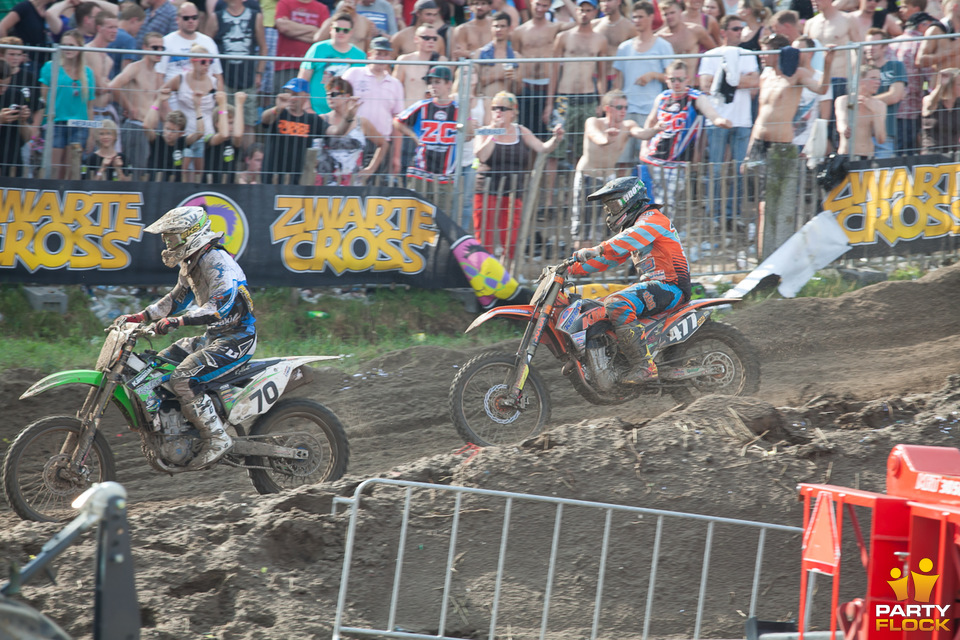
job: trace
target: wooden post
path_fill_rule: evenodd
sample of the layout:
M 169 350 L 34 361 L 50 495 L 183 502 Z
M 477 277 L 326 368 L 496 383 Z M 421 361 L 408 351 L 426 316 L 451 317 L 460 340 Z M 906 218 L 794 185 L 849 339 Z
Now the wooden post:
M 798 193 L 798 174 L 797 170 L 798 148 L 791 144 L 772 144 L 767 152 L 766 177 L 764 184 L 763 230 L 762 253 L 759 257 L 761 263 L 795 233 L 798 213 L 797 199 Z
M 523 200 L 522 217 L 520 234 L 518 238 L 518 247 L 523 248 L 527 246 L 537 209 L 539 189 L 548 153 L 537 154 L 525 191 L 526 196 Z M 519 254 L 516 254 L 508 269 L 511 274 L 515 274 L 519 261 Z M 546 252 L 545 247 L 541 250 Z
M 79 180 L 81 176 L 81 171 L 82 149 L 81 145 L 77 143 L 72 143 L 67 146 L 67 172 L 65 178 L 68 180 Z
M 304 164 L 300 179 L 300 186 L 311 186 L 315 185 L 316 177 L 316 170 L 318 158 L 318 149 L 314 148 L 308 148 L 305 153 Z

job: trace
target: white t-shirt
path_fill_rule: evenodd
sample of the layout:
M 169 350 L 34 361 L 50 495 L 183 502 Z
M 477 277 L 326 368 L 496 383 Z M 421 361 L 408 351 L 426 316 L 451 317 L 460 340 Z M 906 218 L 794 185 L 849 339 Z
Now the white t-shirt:
M 196 44 L 202 46 L 211 54 L 220 54 L 219 49 L 211 38 L 199 32 L 195 33 L 195 39 L 189 40 L 182 37 L 177 30 L 164 36 L 163 41 L 166 51 L 183 55 L 164 56 L 160 63 L 156 66 L 156 70 L 165 74 L 165 82 L 173 77 L 190 70 L 190 48 Z M 209 73 L 213 75 L 222 74 L 223 70 L 219 59 L 213 59 Z
M 698 72 L 700 76 L 711 76 L 716 78 L 722 64 L 726 65 L 728 83 L 731 77 L 738 78 L 746 74 L 759 72 L 756 56 L 750 54 L 738 47 L 721 46 L 706 52 L 701 60 Z M 709 96 L 713 105 L 721 116 L 731 121 L 734 127 L 753 127 L 753 120 L 751 114 L 751 98 L 749 89 L 737 89 L 734 93 L 733 100 L 727 103 L 722 95 L 714 94 Z M 711 56 L 711 54 L 720 54 L 720 56 Z M 735 64 L 737 68 L 731 68 Z

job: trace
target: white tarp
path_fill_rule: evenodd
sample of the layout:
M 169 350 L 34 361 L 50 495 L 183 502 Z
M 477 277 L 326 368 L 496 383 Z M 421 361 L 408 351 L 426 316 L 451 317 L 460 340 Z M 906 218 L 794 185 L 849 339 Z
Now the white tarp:
M 850 247 L 846 234 L 836 220 L 835 213 L 828 211 L 823 211 L 808 222 L 734 288 L 723 294 L 727 298 L 741 298 L 752 290 L 765 277 L 774 274 L 780 277 L 778 292 L 785 297 L 792 298 L 818 270 L 828 265 L 846 252 Z

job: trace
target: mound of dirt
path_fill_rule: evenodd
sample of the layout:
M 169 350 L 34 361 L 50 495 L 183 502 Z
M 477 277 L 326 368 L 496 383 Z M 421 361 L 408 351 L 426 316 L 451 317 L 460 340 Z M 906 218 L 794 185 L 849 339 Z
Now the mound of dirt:
M 960 267 L 950 267 L 915 282 L 882 283 L 833 300 L 767 301 L 727 317 L 760 347 L 763 358 L 762 386 L 757 398 L 705 398 L 681 411 L 665 398 L 632 402 L 619 407 L 594 407 L 580 400 L 545 349 L 535 359 L 552 393 L 554 424 L 549 432 L 518 447 L 464 451 L 446 412 L 446 391 L 459 365 L 480 352 L 421 347 L 385 354 L 351 377 L 333 368 L 319 368 L 314 385 L 297 391 L 329 405 L 346 424 L 352 452 L 349 476 L 334 484 L 268 497 L 256 496 L 244 473 L 223 469 L 172 478 L 153 473 L 139 454 L 139 442 L 112 413 L 104 429 L 118 460 L 118 479 L 130 493 L 130 518 L 144 638 L 210 637 L 236 639 L 329 637 L 339 591 L 348 515 L 330 515 L 333 495 L 352 497 L 359 483 L 371 478 L 488 489 L 797 526 L 803 522 L 795 484 L 817 481 L 883 492 L 886 456 L 896 443 L 956 446 L 960 413 L 960 377 L 954 375 L 959 347 L 953 344 L 960 302 L 954 299 Z M 505 504 L 491 497 L 464 496 L 445 633 L 460 637 L 487 637 L 493 593 L 499 591 L 498 628 L 500 637 L 538 636 L 556 511 L 554 505 L 516 501 L 512 508 L 504 572 L 497 580 L 497 557 L 504 528 Z M 386 626 L 405 500 L 404 492 L 381 482 L 367 487 L 360 503 L 344 623 L 355 626 Z M 419 490 L 412 495 L 395 627 L 436 634 L 452 524 L 453 496 L 443 491 Z M 606 512 L 583 506 L 564 510 L 547 636 L 570 638 L 590 635 Z M 611 515 L 600 626 L 603 637 L 639 637 L 652 565 L 656 517 L 619 511 Z M 703 523 L 664 521 L 650 633 L 659 638 L 692 636 L 706 534 Z M 741 637 L 749 600 L 757 533 L 719 524 L 715 530 L 701 633 L 702 637 Z M 52 617 L 78 639 L 91 637 L 93 545 L 89 536 L 59 559 L 58 586 L 36 581 L 24 586 L 23 599 Z M 768 534 L 757 614 L 764 619 L 794 619 L 798 608 L 799 538 L 794 532 Z M 16 399 L 38 376 L 23 369 L 0 373 L 0 402 L 6 411 L 0 441 L 6 443 L 27 423 L 52 413 L 71 414 L 83 399 L 77 392 L 57 392 L 22 401 Z M 23 563 L 60 527 L 26 522 L 0 510 L 0 556 Z M 858 596 L 856 580 L 842 598 Z M 511 352 L 513 342 L 494 348 Z

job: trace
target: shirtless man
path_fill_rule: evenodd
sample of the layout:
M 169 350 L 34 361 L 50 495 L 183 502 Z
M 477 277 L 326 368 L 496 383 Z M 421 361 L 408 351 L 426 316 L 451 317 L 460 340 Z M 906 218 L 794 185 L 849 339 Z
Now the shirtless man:
M 518 63 L 484 63 L 480 62 L 475 68 L 479 78 L 476 88 L 476 96 L 489 99 L 485 100 L 485 113 L 484 122 L 490 122 L 490 107 L 493 96 L 502 91 L 513 93 L 518 93 L 519 76 Z M 505 12 L 501 12 L 493 15 L 491 19 L 492 41 L 488 43 L 472 54 L 473 59 L 504 59 L 517 57 L 510 42 L 511 20 L 510 15 Z
M 551 127 L 560 122 L 567 133 L 548 158 L 546 187 L 547 191 L 546 208 L 552 207 L 552 195 L 558 161 L 570 155 L 569 162 L 577 161 L 582 152 L 582 135 L 584 124 L 587 118 L 596 114 L 601 85 L 606 77 L 607 62 L 601 59 L 584 62 L 551 63 L 547 96 L 555 96 L 553 103 L 546 101 L 542 115 L 543 121 Z M 577 27 L 557 34 L 551 58 L 605 58 L 608 54 L 608 44 L 605 37 L 592 31 L 592 21 L 597 15 L 597 0 L 580 0 L 576 10 Z
M 604 13 L 604 17 L 593 20 L 592 25 L 595 32 L 604 36 L 608 42 L 608 50 L 612 52 L 617 50 L 620 44 L 636 35 L 636 31 L 629 18 L 625 16 L 626 5 L 620 0 L 600 0 L 600 10 Z
M 414 40 L 417 48 L 414 52 L 398 56 L 398 61 L 418 61 L 424 64 L 396 65 L 393 74 L 403 85 L 405 105 L 407 107 L 428 97 L 428 84 L 425 77 L 430 68 L 440 61 L 447 61 L 446 57 L 437 53 L 438 35 L 436 29 L 430 25 L 425 24 L 416 28 L 416 34 Z
M 881 81 L 881 71 L 875 67 L 863 64 L 860 69 L 860 80 L 857 98 L 857 107 L 854 131 L 850 121 L 850 95 L 845 95 L 836 99 L 837 126 L 840 133 L 840 142 L 837 154 L 844 155 L 851 154 L 862 159 L 873 158 L 875 149 L 874 143 L 883 144 L 886 140 L 886 105 L 880 100 L 874 97 L 879 89 Z M 854 145 L 851 151 L 851 141 Z
M 861 31 L 864 35 L 869 29 L 873 28 L 873 17 L 881 0 L 859 0 L 859 9 L 850 13 L 858 22 Z M 894 13 L 887 13 L 884 22 L 882 29 L 888 33 L 891 38 L 902 34 L 903 30 L 901 22 Z
M 108 108 L 113 99 L 111 92 L 108 88 L 110 75 L 113 65 L 113 61 L 108 54 L 100 52 L 86 52 L 84 56 L 84 62 L 93 71 L 96 84 L 96 96 L 93 106 L 95 119 L 102 119 L 108 117 Z M 115 40 L 119 29 L 117 17 L 101 10 L 95 19 L 96 35 L 85 47 L 106 48 Z
M 376 26 L 367 18 L 357 13 L 356 8 L 357 0 L 341 0 L 337 5 L 337 10 L 333 13 L 347 13 L 353 18 L 353 27 L 350 33 L 350 42 L 364 53 L 369 49 L 369 42 L 379 32 Z M 319 28 L 313 39 L 315 43 L 331 39 L 331 31 L 335 17 L 331 16 Z
M 949 37 L 949 39 L 922 40 L 916 59 L 916 65 L 921 68 L 931 67 L 936 71 L 953 67 L 960 67 L 960 40 Z M 960 0 L 945 0 L 943 7 L 945 14 L 944 19 L 928 27 L 924 35 L 929 36 L 960 32 Z
M 521 18 L 519 13 L 516 8 L 507 3 L 506 0 L 492 0 L 491 5 L 491 16 L 501 12 L 508 14 L 511 20 L 511 25 L 516 26 L 521 23 Z
M 659 6 L 665 25 L 655 33 L 669 42 L 677 55 L 696 54 L 714 48 L 716 44 L 704 28 L 700 25 L 685 23 L 682 16 L 682 5 L 675 0 L 668 0 L 660 2 Z M 687 61 L 691 66 L 690 72 L 693 77 L 697 75 L 698 60 L 692 59 Z
M 547 58 L 553 55 L 554 43 L 559 32 L 575 27 L 576 23 L 549 22 L 546 18 L 551 6 L 551 0 L 533 0 L 533 18 L 517 27 L 513 31 L 512 42 L 514 50 L 525 58 Z M 521 64 L 522 89 L 519 95 L 519 121 L 542 140 L 548 139 L 550 135 L 543 116 L 546 104 L 548 87 L 550 80 L 550 65 L 546 63 L 530 62 Z
M 471 53 L 492 40 L 490 20 L 492 6 L 490 0 L 469 0 L 469 8 L 474 17 L 469 21 L 456 27 L 452 39 L 452 59 L 456 60 L 469 57 Z
M 794 137 L 793 120 L 799 105 L 803 87 L 807 88 L 819 95 L 824 94 L 830 85 L 826 73 L 817 83 L 813 69 L 799 66 L 799 53 L 794 62 L 795 69 L 782 70 L 780 50 L 790 45 L 789 41 L 782 35 L 771 35 L 764 38 L 761 43 L 762 50 L 769 53 L 760 56 L 762 64 L 766 67 L 760 76 L 759 105 L 758 115 L 751 132 L 747 154 L 741 169 L 749 164 L 762 163 L 765 159 L 767 150 L 773 145 L 790 145 L 795 152 L 797 147 L 791 143 Z M 826 56 L 825 63 L 830 69 L 835 51 L 831 49 Z M 789 76 L 786 71 L 793 71 Z
M 122 124 L 120 137 L 124 156 L 133 172 L 134 179 L 147 168 L 149 145 L 143 127 L 143 121 L 148 111 L 158 96 L 164 82 L 164 74 L 155 70 L 162 57 L 158 53 L 164 50 L 163 36 L 155 31 L 145 34 L 143 49 L 148 52 L 139 60 L 130 64 L 110 82 L 109 88 L 121 106 L 125 116 Z M 159 113 L 161 122 L 165 117 L 166 113 Z M 164 107 L 168 104 L 163 100 Z
M 857 19 L 837 9 L 832 0 L 821 0 L 816 3 L 821 12 L 805 23 L 803 33 L 826 46 L 840 46 L 863 41 L 865 32 L 861 29 Z M 847 79 L 851 77 L 854 61 L 854 51 L 848 50 L 834 57 L 831 65 L 824 65 L 824 76 L 830 79 L 835 97 L 845 94 L 847 89 Z
M 605 116 L 588 118 L 584 124 L 583 154 L 577 163 L 574 181 L 574 197 L 571 221 L 571 235 L 575 242 L 575 247 L 595 245 L 607 235 L 599 223 L 604 219 L 594 207 L 584 207 L 584 194 L 591 192 L 609 180 L 615 178 L 618 161 L 629 139 L 649 139 L 657 132 L 657 128 L 645 129 L 633 119 L 626 119 L 628 101 L 625 93 L 620 90 L 612 90 L 603 95 L 601 103 Z
M 392 48 L 396 55 L 401 55 L 414 52 L 417 48 L 415 40 L 417 26 L 429 25 L 435 28 L 440 38 L 437 51 L 446 55 L 447 49 L 446 36 L 448 32 L 448 27 L 442 20 L 440 10 L 435 0 L 416 0 L 413 12 L 414 20 L 413 24 L 397 32 L 391 39 Z

